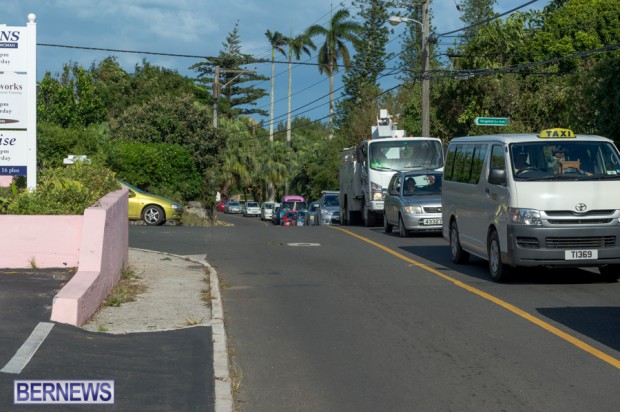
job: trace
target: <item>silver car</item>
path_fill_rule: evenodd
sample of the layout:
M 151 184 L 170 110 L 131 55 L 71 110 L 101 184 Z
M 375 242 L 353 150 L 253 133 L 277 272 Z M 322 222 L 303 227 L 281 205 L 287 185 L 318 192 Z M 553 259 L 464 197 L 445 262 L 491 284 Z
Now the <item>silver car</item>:
M 242 208 L 240 202 L 236 201 L 229 201 L 225 207 L 225 213 L 234 214 L 238 214 L 242 213 Z
M 398 226 L 400 237 L 406 237 L 412 232 L 431 231 L 442 232 L 442 206 L 441 199 L 442 171 L 409 171 L 407 172 L 398 172 L 391 178 L 384 201 L 384 229 L 386 233 L 391 233 L 394 226 Z
M 319 205 L 315 213 L 315 225 L 321 226 L 322 225 L 327 225 L 340 224 L 340 216 L 339 193 L 338 191 L 323 191 L 321 196 L 318 201 Z

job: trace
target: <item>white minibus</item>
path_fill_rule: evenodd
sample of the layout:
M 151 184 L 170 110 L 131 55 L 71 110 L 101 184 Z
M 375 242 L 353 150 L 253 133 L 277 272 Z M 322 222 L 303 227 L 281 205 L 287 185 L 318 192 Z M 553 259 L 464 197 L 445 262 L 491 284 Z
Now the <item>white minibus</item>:
M 453 138 L 448 145 L 442 192 L 442 235 L 449 242 L 452 261 L 456 263 L 465 263 L 471 254 L 487 260 L 491 277 L 497 282 L 504 281 L 513 267 L 598 267 L 600 273 L 606 280 L 616 281 L 620 274 L 620 155 L 612 140 L 600 136 L 578 135 L 567 129 L 549 129 L 537 134 L 504 134 Z

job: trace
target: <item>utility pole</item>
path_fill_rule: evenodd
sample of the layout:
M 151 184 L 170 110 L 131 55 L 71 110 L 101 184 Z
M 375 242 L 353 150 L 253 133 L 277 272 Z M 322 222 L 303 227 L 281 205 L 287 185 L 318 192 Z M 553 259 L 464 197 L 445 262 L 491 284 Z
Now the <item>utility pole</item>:
M 422 114 L 421 119 L 422 131 L 421 135 L 425 137 L 430 137 L 430 85 L 428 71 L 430 65 L 429 50 L 429 28 L 430 24 L 429 9 L 429 0 L 421 0 L 422 12 L 422 22 L 409 18 L 398 16 L 392 16 L 388 18 L 389 23 L 395 26 L 403 22 L 411 22 L 420 25 L 422 30 L 421 61 L 421 69 L 420 74 L 422 86 L 421 107 Z M 408 6 L 400 3 L 395 3 L 396 6 Z
M 423 37 L 422 52 L 422 109 L 422 136 L 429 137 L 430 135 L 430 83 L 427 73 L 430 64 L 429 53 L 429 0 L 424 0 L 422 4 L 422 33 Z
M 215 73 L 213 85 L 213 95 L 214 99 L 213 114 L 214 115 L 213 122 L 213 126 L 216 130 L 218 127 L 218 118 L 219 102 L 221 91 L 221 89 L 226 87 L 232 83 L 236 79 L 240 76 L 245 73 L 252 73 L 255 71 L 249 70 L 245 70 L 223 69 L 219 66 L 215 66 Z M 220 77 L 221 73 L 238 73 L 229 81 L 223 85 L 220 84 Z

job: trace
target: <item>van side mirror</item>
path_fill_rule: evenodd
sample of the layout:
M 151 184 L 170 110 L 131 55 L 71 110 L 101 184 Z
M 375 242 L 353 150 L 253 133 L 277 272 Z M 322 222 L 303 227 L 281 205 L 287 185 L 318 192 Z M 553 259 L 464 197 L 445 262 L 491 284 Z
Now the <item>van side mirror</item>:
M 501 185 L 505 185 L 506 183 L 506 173 L 505 169 L 491 169 L 490 172 L 489 176 L 488 181 L 490 184 Z

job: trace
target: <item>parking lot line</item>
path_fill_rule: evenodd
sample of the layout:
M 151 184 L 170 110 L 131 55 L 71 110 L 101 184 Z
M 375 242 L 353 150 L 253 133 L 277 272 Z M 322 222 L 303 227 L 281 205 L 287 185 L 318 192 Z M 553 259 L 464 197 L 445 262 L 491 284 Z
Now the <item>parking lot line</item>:
M 55 323 L 45 322 L 40 322 L 35 328 L 26 341 L 21 346 L 13 357 L 0 371 L 0 372 L 7 373 L 19 374 L 26 366 L 50 332 L 52 329 Z

